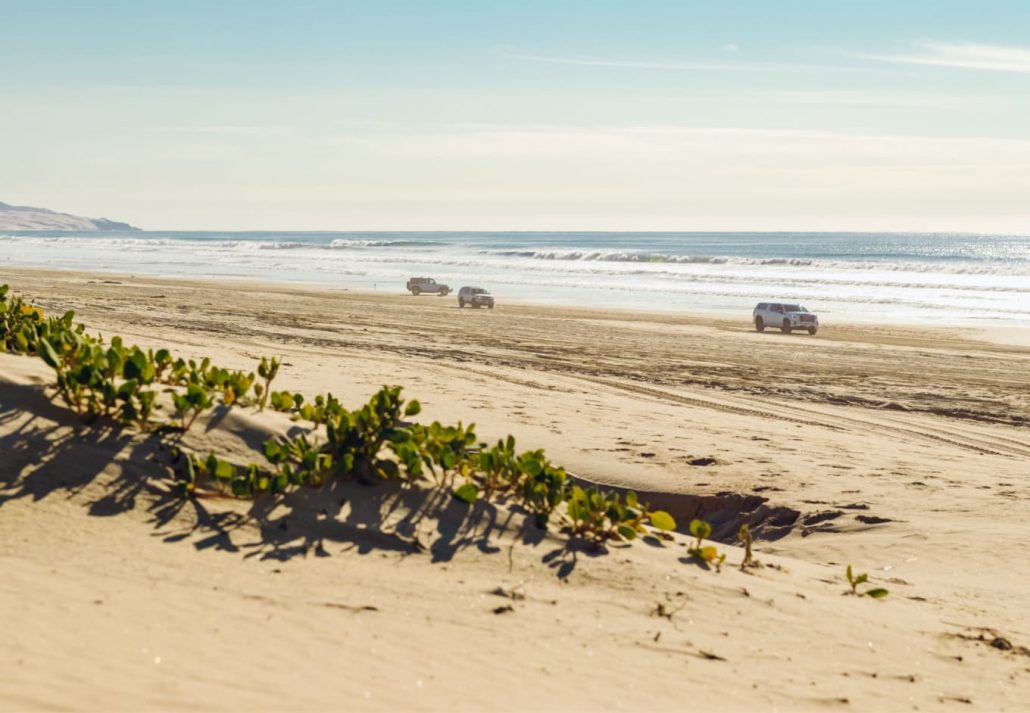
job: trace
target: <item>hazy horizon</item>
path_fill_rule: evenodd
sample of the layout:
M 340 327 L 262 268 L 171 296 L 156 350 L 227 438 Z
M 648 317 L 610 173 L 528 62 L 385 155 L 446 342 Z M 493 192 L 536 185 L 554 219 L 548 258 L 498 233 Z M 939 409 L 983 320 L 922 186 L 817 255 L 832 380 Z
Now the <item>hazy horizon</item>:
M 457 2 L 182 2 L 173 7 L 134 3 L 0 0 L 7 37 L 0 51 L 6 71 L 0 79 L 0 145 L 7 169 L 0 178 L 0 201 L 134 224 L 146 230 L 443 231 L 849 231 L 1030 233 L 1030 125 L 1030 48 L 1020 30 L 1030 22 L 1030 6 L 1016 2 L 877 2 L 854 6 L 812 6 L 808 3 L 590 2 L 497 4 Z

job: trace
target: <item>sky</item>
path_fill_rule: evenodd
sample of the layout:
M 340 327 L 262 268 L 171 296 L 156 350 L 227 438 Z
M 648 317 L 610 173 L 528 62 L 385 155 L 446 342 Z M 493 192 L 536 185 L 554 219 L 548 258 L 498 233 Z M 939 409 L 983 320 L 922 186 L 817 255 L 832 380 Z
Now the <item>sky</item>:
M 0 201 L 128 222 L 152 230 L 870 230 L 1030 232 L 1030 2 L 991 0 L 796 1 L 792 0 L 509 0 L 329 0 L 110 1 L 0 0 Z

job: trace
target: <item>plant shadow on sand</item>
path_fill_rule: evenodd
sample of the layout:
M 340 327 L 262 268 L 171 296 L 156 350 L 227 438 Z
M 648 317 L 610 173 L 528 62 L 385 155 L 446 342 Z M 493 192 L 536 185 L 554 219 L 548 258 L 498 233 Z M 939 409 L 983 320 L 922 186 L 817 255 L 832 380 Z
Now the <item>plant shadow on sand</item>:
M 0 382 L 0 505 L 26 496 L 38 500 L 61 491 L 86 503 L 91 516 L 105 517 L 135 510 L 146 512 L 157 536 L 170 543 L 189 541 L 199 550 L 214 549 L 253 558 L 285 561 L 298 556 L 328 556 L 342 549 L 364 555 L 377 550 L 403 556 L 428 554 L 433 562 L 446 562 L 470 548 L 484 554 L 497 554 L 516 544 L 550 547 L 540 558 L 561 579 L 573 574 L 581 556 L 594 557 L 622 544 L 601 544 L 562 532 L 555 521 L 545 530 L 518 504 L 504 498 L 467 504 L 453 498 L 450 486 L 385 481 L 372 485 L 333 479 L 322 488 L 298 488 L 286 493 L 243 500 L 214 490 L 183 499 L 173 485 L 179 433 L 141 433 L 100 418 L 89 424 L 50 397 L 42 386 Z M 669 511 L 682 526 L 697 516 L 712 521 L 715 541 L 732 542 L 741 523 L 747 522 L 758 539 L 772 540 L 782 537 L 796 525 L 799 513 L 791 508 L 771 507 L 764 497 L 729 493 L 701 496 L 665 493 L 640 493 L 641 500 Z M 218 406 L 185 437 L 195 452 L 236 450 L 240 457 L 254 458 L 263 441 L 277 433 L 242 409 Z M 647 536 L 645 544 L 664 547 L 661 541 Z M 281 432 L 292 435 L 302 430 L 294 425 Z M 699 564 L 693 558 L 683 558 L 683 564 Z
M 479 500 L 469 505 L 454 499 L 449 486 L 406 484 L 394 481 L 370 485 L 336 479 L 321 488 L 298 488 L 288 493 L 241 500 L 214 491 L 183 499 L 172 485 L 177 434 L 139 433 L 102 419 L 89 423 L 51 399 L 42 386 L 0 383 L 0 511 L 9 502 L 24 498 L 37 500 L 60 495 L 83 502 L 91 516 L 108 517 L 132 511 L 145 512 L 158 537 L 168 543 L 189 542 L 198 550 L 217 550 L 254 558 L 285 561 L 295 557 L 328 556 L 342 548 L 362 555 L 378 551 L 405 556 L 428 554 L 433 562 L 446 562 L 468 548 L 486 554 L 500 554 L 513 545 L 552 546 L 540 559 L 560 577 L 567 577 L 575 570 L 579 555 L 595 556 L 606 551 L 579 537 L 567 537 L 553 524 L 547 529 L 537 526 L 532 515 L 513 502 Z M 234 425 L 225 410 L 216 409 L 205 428 L 232 431 Z M 232 432 L 242 442 L 260 442 L 263 433 Z
M 150 508 L 166 542 L 193 539 L 197 549 L 216 549 L 242 553 L 244 557 L 285 561 L 300 556 L 330 556 L 332 544 L 362 555 L 377 551 L 394 553 L 403 557 L 428 553 L 433 562 L 447 562 L 469 547 L 486 554 L 502 553 L 501 540 L 508 539 L 535 546 L 553 536 L 535 526 L 531 519 L 516 509 L 501 508 L 481 500 L 470 506 L 453 499 L 449 488 L 412 486 L 394 482 L 369 485 L 336 480 L 321 488 L 301 488 L 282 495 L 263 495 L 250 502 L 219 495 L 185 499 L 173 494 L 162 495 Z M 215 512 L 223 504 L 230 512 Z

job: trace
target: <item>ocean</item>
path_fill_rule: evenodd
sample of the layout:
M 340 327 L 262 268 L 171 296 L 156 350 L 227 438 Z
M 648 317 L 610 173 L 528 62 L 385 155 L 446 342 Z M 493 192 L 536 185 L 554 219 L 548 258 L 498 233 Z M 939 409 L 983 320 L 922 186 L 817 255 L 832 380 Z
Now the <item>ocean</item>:
M 490 289 L 500 304 L 506 299 L 543 303 L 685 312 L 735 313 L 748 318 L 756 301 L 796 301 L 822 316 L 824 325 L 839 320 L 994 325 L 1030 325 L 1030 235 L 839 233 L 399 232 L 161 232 L 120 233 L 0 232 L 0 278 L 4 267 L 36 267 L 214 279 L 244 279 L 402 293 L 408 276 L 431 276 L 455 289 L 466 284 Z

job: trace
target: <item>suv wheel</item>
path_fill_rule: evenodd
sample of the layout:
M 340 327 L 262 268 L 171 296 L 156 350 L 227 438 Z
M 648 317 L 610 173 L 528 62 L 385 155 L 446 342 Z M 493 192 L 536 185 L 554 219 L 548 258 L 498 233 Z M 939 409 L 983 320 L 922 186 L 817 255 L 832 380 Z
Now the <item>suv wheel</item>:
M 439 296 L 443 296 L 445 297 L 449 293 L 449 289 L 444 288 L 439 291 Z
M 464 298 L 460 297 L 459 298 L 458 302 L 459 304 L 459 308 L 463 308 L 465 307 L 465 303 Z
M 790 334 L 792 330 L 790 322 L 788 319 L 784 319 L 782 325 L 781 329 L 782 333 L 786 334 Z
M 763 332 L 765 327 L 763 318 L 759 316 L 755 318 L 755 328 L 757 332 Z
M 811 335 L 815 335 L 817 332 L 817 328 L 815 327 L 812 327 L 808 328 L 808 333 Z
M 421 291 L 419 287 L 414 285 L 411 289 L 411 291 L 413 296 L 417 296 L 419 295 Z

